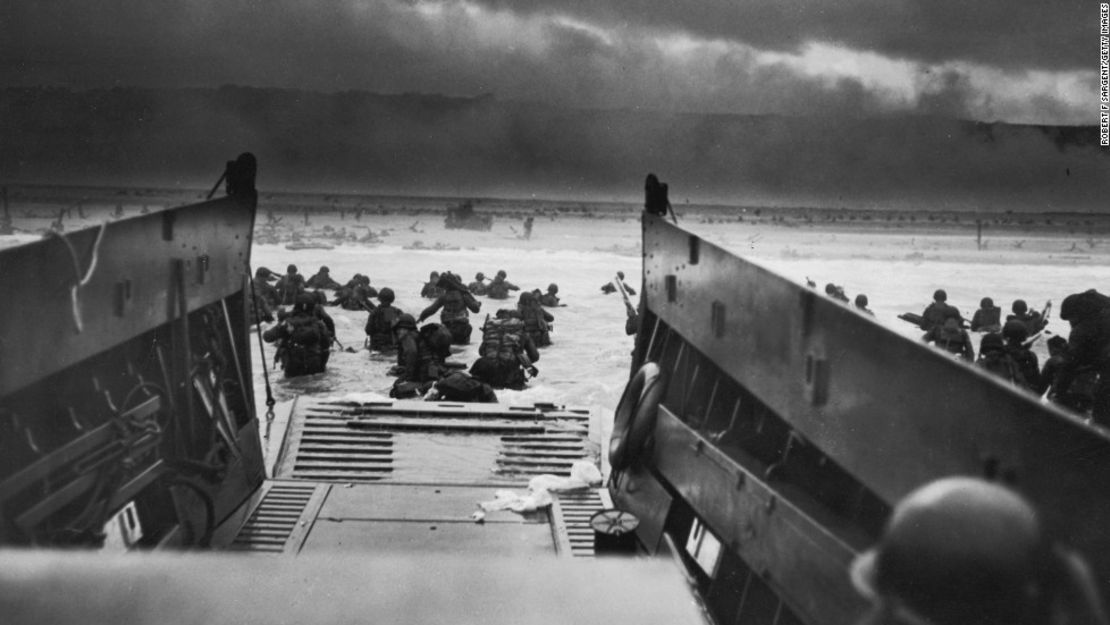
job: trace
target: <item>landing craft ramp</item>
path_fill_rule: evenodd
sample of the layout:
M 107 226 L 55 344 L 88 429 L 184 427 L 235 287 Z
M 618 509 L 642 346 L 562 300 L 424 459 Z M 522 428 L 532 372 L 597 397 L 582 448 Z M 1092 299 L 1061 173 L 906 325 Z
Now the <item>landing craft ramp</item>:
M 216 537 L 226 548 L 239 551 L 293 554 L 353 550 L 370 552 L 402 549 L 407 552 L 474 553 L 531 558 L 549 556 L 593 557 L 593 530 L 588 526 L 589 516 L 612 503 L 604 489 L 588 488 L 557 494 L 553 506 L 522 514 L 506 510 L 484 511 L 478 520 L 479 502 L 492 501 L 500 488 L 524 495 L 530 479 L 543 473 L 567 477 L 575 461 L 598 462 L 597 411 L 544 404 L 518 405 L 404 401 L 357 401 L 300 397 L 293 405 L 273 475 Z

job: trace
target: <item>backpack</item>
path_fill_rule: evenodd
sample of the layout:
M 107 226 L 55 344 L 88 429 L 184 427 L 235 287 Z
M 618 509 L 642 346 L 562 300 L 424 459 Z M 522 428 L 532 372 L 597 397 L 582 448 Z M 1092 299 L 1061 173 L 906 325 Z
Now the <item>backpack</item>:
M 436 387 L 443 399 L 449 401 L 472 402 L 497 402 L 496 396 L 489 385 L 463 372 L 453 372 L 436 383 Z
M 1011 355 L 1005 351 L 1001 350 L 994 350 L 982 354 L 976 364 L 981 368 L 1007 381 L 1016 386 L 1024 387 L 1027 386 L 1026 382 L 1016 363 Z
M 543 315 L 542 309 L 537 309 L 531 308 L 522 311 L 521 315 L 524 331 L 530 336 L 537 347 L 545 347 L 551 344 L 547 322 Z
M 290 342 L 295 346 L 308 347 L 312 347 L 320 345 L 324 342 L 323 322 L 311 315 L 304 314 L 294 316 L 289 319 L 291 325 L 290 332 Z
M 480 357 L 491 356 L 503 362 L 510 362 L 514 364 L 519 363 L 519 355 L 523 352 L 522 337 L 524 330 L 524 324 L 520 319 L 510 317 L 488 319 L 482 328 L 483 336 L 478 352 Z
M 418 333 L 422 342 L 429 351 L 430 355 L 441 360 L 451 355 L 450 349 L 452 338 L 450 331 L 440 324 L 430 323 L 419 328 Z
M 382 305 L 371 312 L 367 322 L 366 333 L 369 335 L 391 335 L 393 324 L 400 315 L 402 311 L 392 306 Z

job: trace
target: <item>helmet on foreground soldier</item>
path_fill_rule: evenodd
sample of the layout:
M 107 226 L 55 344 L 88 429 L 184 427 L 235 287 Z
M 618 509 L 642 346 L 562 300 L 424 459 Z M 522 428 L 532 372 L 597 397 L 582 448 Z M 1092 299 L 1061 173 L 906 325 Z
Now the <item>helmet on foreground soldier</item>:
M 435 284 L 435 286 L 445 289 L 450 289 L 460 291 L 467 291 L 466 287 L 458 276 L 450 272 L 445 272 L 440 275 Z
M 980 346 L 979 350 L 982 355 L 993 351 L 1000 351 L 1005 349 L 1005 345 L 1003 337 L 999 334 L 995 333 L 989 333 L 984 335 L 980 341 Z
M 392 329 L 394 333 L 401 329 L 417 330 L 415 318 L 411 314 L 406 313 L 399 315 L 392 325 Z
M 475 276 L 476 281 L 481 281 L 485 279 L 485 277 L 483 272 L 477 272 Z
M 1028 311 L 1028 306 L 1026 302 L 1022 299 L 1018 299 L 1013 302 L 1012 307 L 1012 312 L 1019 315 L 1024 314 Z
M 947 298 L 947 292 L 943 289 L 937 289 L 933 295 L 933 300 L 941 302 L 946 302 Z
M 503 279 L 507 277 L 507 273 L 503 270 L 499 270 L 496 275 L 499 278 Z
M 555 283 L 550 283 L 547 289 L 549 293 L 554 294 L 558 293 L 559 289 L 558 285 Z
M 384 287 L 379 291 L 378 296 L 379 301 L 384 305 L 392 304 L 395 300 L 395 294 L 393 290 L 388 287 Z
M 1090 572 L 1080 559 L 1051 544 L 1043 532 L 1038 513 L 1026 499 L 1001 485 L 976 478 L 954 477 L 936 480 L 910 493 L 897 504 L 877 545 L 857 557 L 851 567 L 851 579 L 858 592 L 895 617 L 895 622 L 930 623 L 936 625 L 1018 625 L 1051 622 L 1050 610 L 1060 609 L 1100 616 L 1100 601 L 1089 590 Z M 1067 596 L 1075 605 L 1061 606 L 1059 600 Z
M 1002 336 L 1007 340 L 1013 342 L 1023 342 L 1028 338 L 1029 334 L 1028 326 L 1024 323 L 1015 319 L 1006 322 L 1002 330 Z
M 1062 320 L 1069 321 L 1073 325 L 1078 322 L 1095 317 L 1110 308 L 1110 298 L 1093 289 L 1080 293 L 1074 293 L 1065 297 L 1061 304 L 1059 316 Z
M 295 311 L 312 311 L 318 302 L 317 295 L 313 292 L 304 292 L 297 295 L 295 299 L 294 308 Z

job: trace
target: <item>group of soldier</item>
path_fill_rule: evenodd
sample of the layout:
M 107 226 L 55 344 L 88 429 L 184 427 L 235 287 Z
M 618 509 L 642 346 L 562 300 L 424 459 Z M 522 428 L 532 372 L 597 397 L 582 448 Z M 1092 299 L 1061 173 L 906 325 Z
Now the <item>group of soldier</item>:
M 842 286 L 831 283 L 826 283 L 825 290 L 826 295 L 835 300 L 845 303 L 852 302 L 855 308 L 868 315 L 874 315 L 873 311 L 868 308 L 869 300 L 867 295 L 861 293 L 856 295 L 854 301 L 849 299 Z M 816 284 L 811 281 L 807 281 L 808 286 L 815 288 Z
M 1099 425 L 1110 426 L 1110 298 L 1093 290 L 1068 295 L 1062 302 L 1059 316 L 1072 326 L 1068 338 L 1053 335 L 1046 341 L 1049 355 L 1042 367 L 1031 346 L 1046 333 L 1047 318 L 1019 298 L 1012 303 L 1011 312 L 1003 322 L 1001 309 L 988 296 L 982 299 L 968 326 L 957 308 L 947 302 L 947 293 L 939 288 L 921 316 L 920 327 L 925 331 L 922 340 L 977 365 L 1019 387 L 1081 414 L 1088 415 Z M 982 333 L 977 356 L 969 330 Z
M 1011 312 L 1003 320 L 1002 311 L 990 297 L 984 297 L 969 321 L 947 299 L 946 290 L 939 289 L 934 292 L 933 300 L 920 315 L 905 314 L 899 317 L 917 324 L 924 333 L 921 340 L 998 376 L 1016 386 L 1090 418 L 1098 424 L 1110 427 L 1110 298 L 1093 290 L 1068 295 L 1062 302 L 1059 317 L 1072 325 L 1069 337 L 1050 336 L 1047 340 L 1048 357 L 1042 365 L 1032 347 L 1036 341 L 1051 334 L 1045 329 L 1048 321 L 1045 315 L 1030 308 L 1024 299 L 1012 301 Z M 841 287 L 829 282 L 824 289 L 828 297 L 846 304 L 852 303 Z M 866 295 L 858 294 L 854 302 L 854 308 L 871 315 Z M 982 334 L 976 351 L 971 332 Z M 807 280 L 808 287 L 816 288 L 816 284 Z
M 396 363 L 389 371 L 396 379 L 389 394 L 397 398 L 418 397 L 456 401 L 496 401 L 495 389 L 524 389 L 528 378 L 538 374 L 539 349 L 551 345 L 550 334 L 554 317 L 545 307 L 560 306 L 557 284 L 550 284 L 546 293 L 538 289 L 526 291 L 508 281 L 506 272 L 501 270 L 488 283 L 480 272 L 469 286 L 451 271 L 432 272 L 420 295 L 433 301 L 415 317 L 394 306 L 395 294 L 391 288 L 374 289 L 365 275 L 357 274 L 344 285 L 334 280 L 326 266 L 306 280 L 292 264 L 282 277 L 265 268 L 259 268 L 252 283 L 254 322 L 277 322 L 262 334 L 265 341 L 278 344 L 277 359 L 287 378 L 323 372 L 336 339 L 334 322 L 325 309 L 326 304 L 366 312 L 366 345 L 373 354 L 396 354 Z M 465 365 L 448 361 L 452 346 L 471 344 L 473 331 L 470 316 L 481 311 L 480 297 L 496 300 L 508 299 L 511 291 L 520 291 L 515 307 L 499 309 L 484 321 L 477 359 L 467 371 Z M 329 302 L 323 289 L 333 290 L 336 296 Z M 439 322 L 425 322 L 438 312 Z

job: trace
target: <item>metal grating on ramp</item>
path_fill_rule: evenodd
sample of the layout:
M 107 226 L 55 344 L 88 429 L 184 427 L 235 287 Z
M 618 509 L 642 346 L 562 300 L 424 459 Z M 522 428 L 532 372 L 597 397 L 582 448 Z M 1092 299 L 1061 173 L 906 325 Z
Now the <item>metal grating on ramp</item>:
M 390 432 L 355 429 L 347 427 L 350 417 L 338 412 L 310 409 L 305 414 L 300 440 L 293 463 L 291 477 L 311 480 L 378 481 L 393 471 L 393 440 Z
M 543 432 L 534 434 L 507 435 L 501 437 L 501 448 L 498 455 L 496 473 L 503 475 L 533 476 L 543 474 L 568 475 L 573 462 L 589 458 L 589 454 L 586 437 L 578 433 Z
M 568 475 L 574 462 L 596 456 L 596 446 L 589 443 L 591 411 L 544 404 L 522 405 L 456 403 L 452 402 L 317 400 L 299 398 L 291 418 L 291 425 L 275 474 L 284 478 L 339 482 L 401 482 L 518 483 L 540 474 Z
M 265 485 L 266 491 L 258 504 L 229 547 L 231 550 L 261 553 L 280 553 L 297 550 L 308 530 L 308 526 L 326 494 L 326 486 L 285 482 L 272 482 Z
M 590 517 L 601 509 L 612 508 L 612 502 L 607 489 L 586 489 L 579 491 L 571 491 L 555 494 L 551 510 L 552 518 L 552 529 L 559 554 L 563 556 L 590 558 L 595 557 L 594 540 L 594 530 L 589 524 Z

